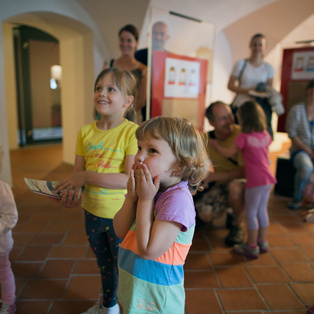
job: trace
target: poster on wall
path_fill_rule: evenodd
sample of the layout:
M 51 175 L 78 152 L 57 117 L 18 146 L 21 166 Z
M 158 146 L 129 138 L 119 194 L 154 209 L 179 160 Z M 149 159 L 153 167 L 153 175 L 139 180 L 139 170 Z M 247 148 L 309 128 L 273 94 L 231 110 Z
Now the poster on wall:
M 314 51 L 302 51 L 300 52 L 294 52 L 293 55 L 293 59 L 291 75 L 291 79 L 293 80 L 297 80 L 312 79 L 314 76 Z
M 165 64 L 164 94 L 165 97 L 178 98 L 198 98 L 200 79 L 200 62 L 193 60 L 184 60 L 180 58 L 172 58 L 166 57 Z
M 193 124 L 201 128 L 203 121 L 206 90 L 207 64 L 208 60 L 190 57 L 164 52 L 154 51 L 153 55 L 152 88 L 151 117 L 160 116 L 176 116 L 188 119 Z M 164 66 L 160 66 L 162 63 Z
M 204 122 L 205 110 L 206 104 L 210 103 L 210 92 L 212 59 L 214 43 L 214 25 L 204 22 L 193 17 L 189 17 L 172 11 L 169 12 L 152 7 L 151 6 L 149 18 L 143 23 L 143 30 L 149 30 L 142 32 L 140 37 L 139 60 L 148 66 L 148 74 L 146 118 L 153 117 L 157 115 L 165 115 L 180 116 L 186 118 L 202 130 Z

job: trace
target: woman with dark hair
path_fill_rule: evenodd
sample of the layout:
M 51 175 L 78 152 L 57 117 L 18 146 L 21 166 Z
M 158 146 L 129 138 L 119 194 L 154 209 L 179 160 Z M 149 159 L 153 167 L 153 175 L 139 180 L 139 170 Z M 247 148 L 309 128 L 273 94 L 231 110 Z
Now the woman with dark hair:
M 297 209 L 302 198 L 303 190 L 306 185 L 309 181 L 314 169 L 313 165 L 314 155 L 314 79 L 308 83 L 306 90 L 306 99 L 304 103 L 299 103 L 291 107 L 288 113 L 286 123 L 286 129 L 292 144 L 290 148 L 291 160 L 296 170 L 294 181 L 294 186 L 293 199 L 288 205 L 289 209 L 293 210 Z
M 257 93 L 256 89 L 258 85 L 262 86 L 264 90 L 259 90 L 259 92 L 265 92 L 267 85 L 271 87 L 273 83 L 274 71 L 273 66 L 263 60 L 266 49 L 266 37 L 262 34 L 259 33 L 252 36 L 249 44 L 250 52 L 250 56 L 246 59 L 241 59 L 235 64 L 228 82 L 228 89 L 238 94 L 232 104 L 233 113 L 245 102 L 255 100 L 261 105 L 265 113 L 267 120 L 267 129 L 272 137 L 271 122 L 272 107 L 267 103 L 267 98 L 262 97 L 268 93 Z M 256 97 L 257 94 L 261 97 Z
M 146 107 L 146 77 L 147 67 L 143 64 L 135 59 L 135 53 L 137 49 L 139 36 L 138 31 L 135 26 L 128 24 L 121 28 L 118 33 L 119 39 L 119 45 L 121 52 L 120 58 L 110 60 L 110 67 L 114 67 L 121 68 L 128 70 L 133 74 L 137 82 L 137 91 L 133 105 L 135 110 L 136 114 L 135 122 L 140 123 L 144 119 L 145 121 L 145 116 L 142 116 L 141 109 Z

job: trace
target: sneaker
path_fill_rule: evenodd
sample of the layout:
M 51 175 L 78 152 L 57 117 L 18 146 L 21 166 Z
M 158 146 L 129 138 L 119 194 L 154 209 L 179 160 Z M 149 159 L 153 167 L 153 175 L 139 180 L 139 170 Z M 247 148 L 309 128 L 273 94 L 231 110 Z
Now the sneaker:
M 292 200 L 289 204 L 288 202 L 288 208 L 291 210 L 297 210 L 299 206 L 299 202 L 297 201 Z
M 228 235 L 225 240 L 226 245 L 230 246 L 234 246 L 236 244 L 242 244 L 244 240 L 245 236 L 245 232 L 243 229 L 243 228 L 236 226 L 232 226 L 232 227 Z
M 233 249 L 235 253 L 248 257 L 253 259 L 257 259 L 259 257 L 260 251 L 259 246 L 252 248 L 246 243 L 242 244 L 239 244 L 234 246 Z
M 86 311 L 81 314 L 103 314 L 107 313 L 106 308 L 102 305 L 100 305 L 97 301 L 97 303 Z
M 264 253 L 268 252 L 268 242 L 266 241 L 261 241 L 263 242 L 258 242 L 259 250 L 260 248 L 260 253 Z
M 0 311 L 0 314 L 14 314 L 16 311 L 16 305 L 14 304 L 10 305 L 8 304 L 2 303 Z

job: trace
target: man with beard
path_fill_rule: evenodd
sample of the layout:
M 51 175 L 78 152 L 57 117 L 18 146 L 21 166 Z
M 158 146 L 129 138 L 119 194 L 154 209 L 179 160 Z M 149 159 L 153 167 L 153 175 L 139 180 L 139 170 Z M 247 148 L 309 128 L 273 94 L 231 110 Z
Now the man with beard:
M 201 220 L 206 222 L 221 216 L 232 208 L 232 213 L 227 213 L 227 219 L 226 226 L 231 230 L 225 240 L 226 244 L 230 246 L 243 243 L 245 235 L 243 227 L 244 203 L 245 176 L 244 172 L 242 155 L 240 151 L 230 158 L 227 158 L 218 153 L 219 152 L 208 144 L 207 149 L 212 165 L 214 171 L 210 173 L 204 184 L 205 190 L 197 195 L 195 200 L 195 204 L 198 216 Z M 206 110 L 206 116 L 210 124 L 214 129 L 208 133 L 209 138 L 217 139 L 222 147 L 227 147 L 231 144 L 241 131 L 240 125 L 234 125 L 234 119 L 230 107 L 221 101 L 216 101 L 209 106 Z

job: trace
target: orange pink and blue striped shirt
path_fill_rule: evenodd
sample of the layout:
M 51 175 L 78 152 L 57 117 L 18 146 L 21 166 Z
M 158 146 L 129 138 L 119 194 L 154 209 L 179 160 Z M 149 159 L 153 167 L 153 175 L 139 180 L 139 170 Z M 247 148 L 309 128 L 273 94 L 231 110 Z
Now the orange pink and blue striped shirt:
M 132 226 L 120 246 L 118 259 L 119 271 L 119 282 L 118 297 L 124 313 L 184 313 L 185 300 L 184 283 L 184 272 L 183 267 L 188 253 L 191 246 L 195 227 L 195 210 L 193 200 L 186 181 L 183 181 L 162 193 L 158 193 L 155 198 L 155 206 L 154 213 L 155 219 L 175 222 L 179 223 L 183 226 L 176 239 L 169 249 L 158 258 L 151 260 L 143 259 L 139 254 L 136 238 L 136 221 Z

